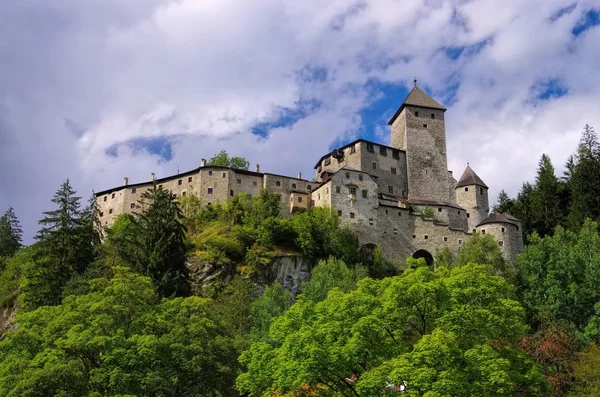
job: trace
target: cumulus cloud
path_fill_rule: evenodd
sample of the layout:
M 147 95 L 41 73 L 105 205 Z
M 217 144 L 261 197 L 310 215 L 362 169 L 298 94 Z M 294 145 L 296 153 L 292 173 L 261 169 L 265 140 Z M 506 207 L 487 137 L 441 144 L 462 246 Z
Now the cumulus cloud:
M 12 204 L 21 218 L 29 240 L 43 211 L 49 208 L 51 195 L 63 180 L 69 177 L 82 196 L 117 185 L 127 175 L 133 183 L 149 179 L 151 171 L 162 177 L 195 166 L 222 148 L 260 164 L 262 170 L 293 175 L 299 171 L 310 178 L 316 160 L 332 146 L 360 136 L 389 142 L 387 119 L 404 98 L 416 75 L 421 85 L 449 108 L 447 115 L 449 166 L 458 178 L 468 160 L 496 195 L 502 187 L 514 195 L 524 180 L 532 179 L 541 153 L 548 153 L 559 170 L 575 146 L 584 123 L 600 126 L 597 108 L 600 92 L 598 7 L 590 0 L 573 3 L 560 0 L 505 1 L 500 8 L 496 0 L 459 0 L 257 1 L 134 0 L 126 1 L 27 0 L 3 5 L 0 26 L 0 211 Z

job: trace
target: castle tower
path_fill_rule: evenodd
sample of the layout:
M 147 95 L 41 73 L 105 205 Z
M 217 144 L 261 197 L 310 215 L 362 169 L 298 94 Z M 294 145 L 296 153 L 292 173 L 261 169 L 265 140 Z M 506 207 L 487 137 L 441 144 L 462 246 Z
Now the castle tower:
M 409 200 L 417 200 L 421 199 L 442 202 L 449 202 L 449 190 L 444 113 L 446 109 L 417 86 L 415 81 L 415 85 L 403 103 L 388 123 L 391 127 L 391 145 L 406 152 L 408 195 Z
M 493 213 L 481 222 L 476 228 L 478 233 L 491 235 L 497 242 L 504 257 L 509 263 L 514 264 L 518 254 L 523 251 L 523 236 L 521 222 L 507 213 Z
M 456 202 L 467 211 L 467 217 L 468 231 L 473 232 L 480 223 L 488 217 L 489 208 L 488 191 L 488 187 L 472 169 L 468 164 L 466 168 L 455 188 L 456 196 Z

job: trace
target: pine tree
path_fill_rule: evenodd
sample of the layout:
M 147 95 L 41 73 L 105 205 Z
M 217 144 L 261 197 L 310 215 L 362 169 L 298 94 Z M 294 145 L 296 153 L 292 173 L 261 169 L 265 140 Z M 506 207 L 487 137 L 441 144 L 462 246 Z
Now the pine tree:
M 140 202 L 143 212 L 134 214 L 133 221 L 136 232 L 135 237 L 116 241 L 119 246 L 119 253 L 123 258 L 127 262 L 138 271 L 151 278 L 161 297 L 189 295 L 190 291 L 187 268 L 185 263 L 186 257 L 186 249 L 184 240 L 186 228 L 183 223 L 183 214 L 171 192 L 155 186 L 142 194 Z
M 14 255 L 22 245 L 22 229 L 12 207 L 9 208 L 0 218 L 0 257 L 6 257 Z
M 524 237 L 527 241 L 528 235 L 534 231 L 534 217 L 532 203 L 532 199 L 534 188 L 529 182 L 523 184 L 521 190 L 517 196 L 511 214 L 520 220 L 522 225 Z
M 509 197 L 505 190 L 501 190 L 498 196 L 497 200 L 497 204 L 493 206 L 493 211 L 502 213 L 506 212 L 512 215 L 514 208 L 515 204 L 515 200 Z
M 551 234 L 554 229 L 560 222 L 561 216 L 559 204 L 560 204 L 559 187 L 558 180 L 554 173 L 554 168 L 549 157 L 544 153 L 539 162 L 539 164 L 535 187 L 533 191 L 531 203 L 533 212 L 532 215 L 533 226 L 540 236 Z
M 576 157 L 576 161 L 570 181 L 572 198 L 569 214 L 569 218 L 570 226 L 575 229 L 579 229 L 587 217 L 593 220 L 600 220 L 600 184 L 600 144 L 593 127 L 586 125 L 582 134 Z

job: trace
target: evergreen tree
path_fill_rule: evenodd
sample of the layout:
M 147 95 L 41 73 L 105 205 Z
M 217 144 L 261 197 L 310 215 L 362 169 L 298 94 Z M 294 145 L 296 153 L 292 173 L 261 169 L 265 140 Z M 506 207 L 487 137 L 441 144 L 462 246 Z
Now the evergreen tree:
M 127 239 L 120 239 L 116 242 L 119 246 L 119 252 L 123 259 L 141 273 L 150 277 L 161 297 L 189 295 L 190 291 L 187 268 L 185 262 L 186 258 L 185 235 L 186 228 L 183 223 L 183 214 L 174 196 L 162 187 L 155 187 L 144 192 L 141 197 L 140 203 L 144 211 L 133 215 L 133 225 L 135 229 L 135 235 Z
M 580 228 L 586 218 L 590 218 L 594 220 L 600 220 L 600 184 L 600 144 L 593 128 L 588 125 L 586 125 L 582 134 L 576 157 L 576 164 L 572 171 L 571 182 L 572 201 L 570 206 L 569 217 L 570 226 L 576 229 Z
M 532 195 L 533 225 L 540 236 L 551 234 L 554 229 L 560 222 L 561 217 L 560 208 L 559 183 L 557 178 L 554 173 L 554 168 L 549 157 L 544 153 L 539 162 L 535 188 Z
M 22 245 L 22 229 L 12 207 L 9 208 L 0 218 L 0 257 L 6 257 L 14 255 Z
M 493 211 L 502 213 L 507 212 L 512 214 L 515 204 L 515 200 L 509 197 L 505 190 L 502 189 L 499 194 L 497 200 L 497 204 L 493 206 Z
M 534 232 L 534 216 L 532 203 L 534 188 L 529 182 L 523 184 L 521 190 L 517 196 L 513 209 L 513 213 L 510 213 L 520 220 L 522 225 L 524 238 L 527 240 L 530 233 Z

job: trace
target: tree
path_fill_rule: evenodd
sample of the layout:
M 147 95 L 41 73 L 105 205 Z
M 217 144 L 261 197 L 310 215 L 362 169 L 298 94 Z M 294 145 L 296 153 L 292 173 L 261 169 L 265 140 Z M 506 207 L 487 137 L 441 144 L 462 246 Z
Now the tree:
M 320 261 L 312 271 L 310 281 L 303 283 L 301 290 L 304 297 L 314 302 L 319 302 L 323 300 L 327 297 L 328 292 L 334 288 L 339 288 L 341 291 L 348 292 L 355 288 L 355 277 L 353 272 L 343 261 L 330 257 L 329 259 Z
M 221 150 L 218 154 L 215 155 L 209 160 L 208 165 L 211 166 L 215 166 L 228 167 L 236 169 L 249 170 L 249 162 L 245 158 L 241 157 L 230 157 L 225 150 Z
M 574 383 L 572 396 L 577 397 L 591 397 L 600 395 L 600 347 L 595 343 L 593 343 L 577 355 L 578 359 L 574 367 Z
M 564 319 L 567 324 L 572 323 L 577 330 L 582 331 L 595 312 L 594 305 L 600 301 L 600 291 L 597 287 L 600 283 L 600 238 L 597 228 L 597 223 L 588 220 L 577 233 L 558 226 L 552 236 L 540 237 L 536 233 L 532 234 L 530 243 L 519 256 L 516 263 L 518 276 L 520 300 L 527 311 L 530 322 L 535 330 Z
M 560 209 L 559 183 L 557 178 L 554 173 L 554 168 L 549 157 L 545 153 L 540 160 L 536 180 L 536 184 L 532 196 L 533 223 L 535 229 L 540 236 L 551 234 L 555 227 L 560 224 L 562 216 Z
M 18 328 L 0 341 L 0 396 L 31 395 L 66 396 L 122 396 L 127 395 L 150 396 L 234 396 L 233 383 L 237 366 L 236 361 L 237 351 L 232 339 L 219 319 L 213 315 L 214 309 L 212 300 L 194 297 L 165 300 L 159 303 L 150 279 L 121 266 L 115 269 L 115 275 L 111 280 L 98 279 L 91 282 L 91 293 L 84 295 L 66 297 L 62 305 L 41 308 L 17 317 Z
M 504 213 L 506 212 L 513 215 L 514 205 L 515 207 L 515 201 L 509 197 L 505 190 L 501 190 L 498 196 L 497 200 L 497 204 L 493 206 L 493 211 L 496 212 Z
M 14 255 L 22 245 L 22 229 L 12 207 L 9 208 L 0 218 L 0 257 L 8 257 Z
M 472 263 L 477 263 L 486 265 L 492 274 L 502 276 L 511 282 L 514 281 L 514 271 L 504 258 L 496 240 L 489 235 L 482 235 L 475 232 L 472 236 L 457 253 L 456 266 L 463 266 Z
M 119 247 L 119 253 L 123 259 L 135 269 L 152 279 L 160 297 L 177 296 L 187 296 L 190 292 L 188 270 L 186 266 L 185 227 L 183 223 L 183 215 L 174 196 L 162 187 L 155 187 L 145 191 L 141 196 L 140 204 L 144 210 L 140 213 L 135 213 L 132 219 L 134 234 L 131 238 L 115 240 Z
M 273 320 L 281 315 L 288 309 L 292 302 L 291 296 L 290 292 L 283 288 L 277 280 L 274 284 L 266 287 L 261 297 L 251 304 L 251 308 L 252 326 L 250 334 L 251 341 L 255 342 L 260 341 L 268 341 L 269 330 Z
M 63 289 L 67 283 L 74 275 L 83 273 L 94 258 L 93 251 L 94 244 L 97 240 L 93 231 L 91 209 L 87 209 L 82 212 L 80 208 L 80 199 L 67 179 L 58 190 L 51 201 L 58 207 L 54 210 L 44 212 L 45 217 L 38 222 L 42 227 L 36 235 L 38 249 L 35 258 L 24 267 L 21 288 L 21 302 L 24 310 L 32 310 L 42 305 L 54 305 L 59 304 L 63 296 Z
M 281 395 L 320 390 L 319 395 L 360 397 L 394 395 L 404 388 L 405 395 L 451 395 L 462 396 L 485 395 L 548 395 L 547 383 L 535 364 L 518 349 L 518 342 L 526 330 L 524 309 L 511 298 L 513 288 L 505 279 L 489 274 L 485 266 L 471 264 L 450 270 L 433 271 L 427 267 L 406 270 L 401 276 L 380 280 L 362 279 L 355 290 L 345 293 L 338 289 L 331 290 L 325 299 L 317 303 L 301 294 L 294 305 L 271 324 L 268 340 L 255 342 L 240 358 L 246 369 L 236 380 L 240 391 L 251 396 Z

